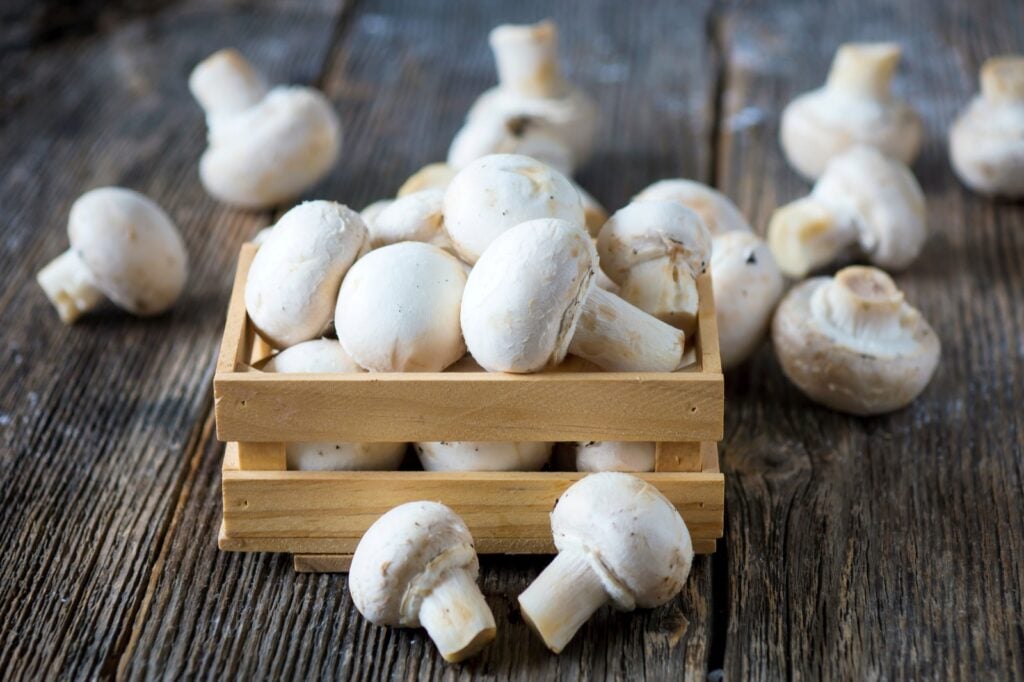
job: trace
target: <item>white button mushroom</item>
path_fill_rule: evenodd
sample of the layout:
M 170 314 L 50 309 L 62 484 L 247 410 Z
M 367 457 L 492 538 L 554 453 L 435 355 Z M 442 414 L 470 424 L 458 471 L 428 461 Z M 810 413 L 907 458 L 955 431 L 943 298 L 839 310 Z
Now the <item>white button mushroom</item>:
M 463 298 L 461 318 L 466 343 L 475 360 L 488 371 L 528 373 L 559 364 L 568 351 L 612 371 L 674 371 L 682 363 L 685 335 L 614 295 L 592 285 L 597 257 L 589 235 L 577 224 L 555 219 L 541 219 L 521 223 L 495 239 L 470 273 Z
M 825 86 L 796 98 L 783 111 L 780 130 L 780 140 L 787 159 L 793 168 L 808 179 L 817 179 L 825 170 L 829 161 L 852 146 L 860 144 L 873 147 L 909 166 L 917 156 L 922 141 L 922 125 L 918 116 L 907 103 L 892 97 L 890 83 L 900 58 L 900 46 L 890 43 L 842 44 L 837 51 Z
M 573 151 L 559 136 L 559 131 L 542 119 L 519 115 L 495 115 L 472 118 L 454 137 L 448 152 L 447 163 L 452 167 L 461 169 L 483 156 L 500 153 L 512 153 L 530 156 L 568 176 L 572 174 L 575 161 Z
M 189 79 L 189 88 L 206 113 L 209 132 L 209 146 L 200 160 L 200 178 L 207 191 L 219 200 L 249 208 L 266 208 L 296 197 L 323 177 L 335 163 L 341 146 L 341 124 L 326 98 L 314 88 L 294 86 L 269 89 L 264 80 L 236 50 L 225 49 L 214 54 L 196 66 Z
M 661 320 L 681 329 L 689 336 L 695 331 L 699 300 L 695 278 L 705 271 L 710 259 L 711 237 L 704 223 L 696 213 L 678 203 L 669 201 L 642 201 L 632 203 L 614 213 L 601 230 L 597 242 L 601 267 L 609 277 L 621 287 L 620 294 L 624 299 Z
M 460 257 L 470 265 L 474 264 L 490 243 L 504 231 L 525 221 L 542 218 L 557 218 L 583 226 L 585 219 L 579 194 L 566 177 L 535 159 L 515 154 L 495 154 L 479 159 L 460 171 L 447 188 L 444 201 L 444 216 L 445 228 Z
M 315 471 L 368 470 L 395 470 L 401 464 L 405 451 L 405 443 L 292 442 L 286 444 L 286 457 L 288 470 Z M 316 339 L 291 346 L 272 357 L 263 367 L 263 371 L 281 373 L 353 373 L 366 371 L 352 360 L 337 341 L 328 339 Z
M 461 302 L 466 281 L 466 270 L 458 259 L 436 246 L 417 242 L 402 242 L 374 250 L 356 262 L 342 282 L 335 313 L 335 324 L 339 340 L 345 349 L 360 366 L 375 372 L 440 372 L 465 354 L 466 348 L 462 338 L 459 319 Z
M 711 270 L 719 338 L 722 369 L 729 369 L 740 364 L 754 352 L 764 339 L 775 307 L 784 292 L 785 280 L 766 243 L 754 233 L 735 231 L 716 235 L 712 240 Z
M 472 537 L 464 522 L 451 509 L 437 502 L 420 501 L 407 503 L 391 509 L 372 524 L 360 541 L 353 556 L 348 578 L 349 589 L 355 606 L 366 619 L 377 625 L 424 628 L 446 661 L 457 662 L 473 656 L 494 639 L 497 630 L 494 618 L 476 582 L 479 566 Z
M 429 189 L 446 189 L 457 173 L 457 169 L 446 163 L 438 162 L 426 165 L 409 177 L 400 187 L 396 196 L 400 198 L 406 195 Z
M 523 617 L 553 652 L 560 652 L 598 608 L 609 603 L 622 610 L 658 607 L 678 595 L 688 577 L 693 557 L 692 541 L 685 523 L 673 505 L 653 486 L 629 474 L 608 472 L 589 475 L 573 485 L 560 497 L 551 515 L 551 525 L 558 556 L 518 598 Z
M 768 227 L 767 240 L 778 265 L 784 273 L 793 278 L 802 278 L 812 271 L 830 263 L 851 249 L 858 249 L 872 264 L 888 269 L 903 269 L 919 255 L 927 236 L 924 194 L 913 175 L 902 163 L 885 157 L 875 149 L 861 146 L 852 148 L 834 159 L 808 196 L 775 210 Z
M 383 199 L 371 203 L 363 208 L 359 213 L 366 226 L 368 231 L 372 231 L 374 222 L 381 213 L 385 209 L 393 203 L 394 199 Z M 369 234 L 367 240 L 369 243 Z
M 940 344 L 935 334 L 919 311 L 910 306 L 889 276 L 876 268 L 856 266 L 842 269 L 832 278 L 825 277 L 810 279 L 793 288 L 780 303 L 772 324 L 773 344 L 783 370 L 787 377 L 811 399 L 835 410 L 858 415 L 875 415 L 900 409 L 916 398 L 930 381 L 939 360 Z
M 38 272 L 37 281 L 65 324 L 73 323 L 80 315 L 93 309 L 106 297 L 123 309 L 138 316 L 152 316 L 168 310 L 178 299 L 184 287 L 188 272 L 188 258 L 183 241 L 174 223 L 158 205 L 144 195 L 122 188 L 108 187 L 93 190 L 81 196 L 72 206 L 68 220 L 69 249 Z
M 713 188 L 695 181 L 675 178 L 658 181 L 649 186 L 633 197 L 633 202 L 650 201 L 674 201 L 694 211 L 700 216 L 712 236 L 731 231 L 751 232 L 751 228 L 744 216 L 730 199 Z
M 444 227 L 443 207 L 445 192 L 441 189 L 425 189 L 396 199 L 380 210 L 368 225 L 370 247 L 375 249 L 387 245 L 405 241 L 412 241 L 429 243 L 449 251 L 453 248 Z
M 313 201 L 300 204 L 284 214 L 268 235 L 252 261 L 245 288 L 245 301 L 248 314 L 261 336 L 274 347 L 283 348 L 321 336 L 330 323 L 335 302 L 342 279 L 358 255 L 366 240 L 367 230 L 359 214 L 340 204 L 327 201 Z
M 617 441 L 587 441 L 567 444 L 569 448 L 568 458 L 574 470 L 584 472 L 652 472 L 655 467 L 655 443 L 649 442 Z
M 988 59 L 981 68 L 981 92 L 959 116 L 950 131 L 950 152 L 954 169 L 963 182 L 977 192 L 1014 198 L 1024 196 L 1024 56 L 1010 55 Z
M 553 443 L 543 442 L 465 442 L 441 441 L 415 443 L 414 448 L 424 469 L 428 471 L 531 471 L 540 470 L 550 458 Z

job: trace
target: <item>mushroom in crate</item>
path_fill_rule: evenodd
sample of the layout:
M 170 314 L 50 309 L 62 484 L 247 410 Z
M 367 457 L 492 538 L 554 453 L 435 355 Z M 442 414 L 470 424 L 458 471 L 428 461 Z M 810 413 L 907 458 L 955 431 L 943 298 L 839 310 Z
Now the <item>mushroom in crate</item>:
M 551 457 L 552 444 L 544 442 L 477 442 L 467 441 L 461 442 L 438 441 L 414 443 L 414 449 L 424 470 L 429 471 L 534 471 L 542 469 Z

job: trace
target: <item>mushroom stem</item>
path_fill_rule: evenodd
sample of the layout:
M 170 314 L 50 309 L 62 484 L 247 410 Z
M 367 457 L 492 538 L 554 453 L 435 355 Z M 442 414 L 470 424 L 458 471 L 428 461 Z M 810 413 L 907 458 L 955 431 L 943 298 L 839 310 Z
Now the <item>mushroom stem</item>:
M 37 281 L 51 302 L 55 306 L 62 321 L 71 324 L 81 315 L 96 307 L 106 296 L 94 285 L 93 277 L 89 269 L 74 250 L 68 249 L 37 273 Z
M 215 53 L 196 66 L 189 79 L 189 88 L 207 115 L 211 117 L 223 114 L 233 114 L 252 107 L 265 97 L 268 91 L 268 86 L 262 75 L 238 52 L 232 49 L 224 49 Z
M 681 366 L 685 349 L 685 333 L 657 319 L 619 297 L 596 286 L 592 286 L 582 305 L 582 310 L 568 350 L 573 354 L 611 371 L 673 372 Z
M 503 25 L 496 28 L 490 33 L 490 43 L 495 56 L 499 80 L 501 88 L 525 97 L 557 98 L 565 94 L 566 86 L 559 72 L 557 60 L 557 29 L 551 20 L 532 25 Z
M 904 297 L 890 277 L 876 268 L 853 266 L 839 271 L 832 280 L 824 284 L 814 293 L 810 305 L 813 313 L 826 319 L 839 329 L 854 337 L 882 340 L 898 338 L 900 334 L 900 318 Z
M 621 290 L 622 297 L 660 320 L 689 334 L 695 332 L 699 298 L 695 279 L 685 262 L 673 260 L 665 255 L 633 266 L 622 283 Z
M 518 598 L 521 612 L 527 623 L 542 639 L 547 647 L 555 653 L 560 653 L 584 623 L 588 621 L 595 611 L 611 600 L 600 578 L 591 567 L 589 562 L 582 552 L 570 549 L 561 551 L 555 558 Z
M 812 196 L 793 202 L 777 210 L 772 217 L 768 230 L 768 242 L 780 268 L 786 275 L 798 279 L 834 260 L 840 253 L 857 243 L 858 233 L 852 222 L 837 219 L 835 212 L 822 202 Z
M 992 102 L 1007 103 L 1024 103 L 1024 57 L 1014 56 L 992 57 L 985 61 L 981 69 L 981 92 L 984 98 Z
M 900 59 L 900 47 L 894 43 L 879 43 L 875 44 L 847 44 L 840 46 L 835 55 L 827 81 L 827 88 L 843 91 L 860 96 L 881 100 L 889 99 L 891 79 Z
M 451 662 L 458 662 L 474 655 L 495 638 L 496 626 L 493 616 L 472 574 L 463 568 L 456 568 L 446 572 L 428 595 L 423 598 L 418 616 L 421 624 L 426 630 L 445 660 Z

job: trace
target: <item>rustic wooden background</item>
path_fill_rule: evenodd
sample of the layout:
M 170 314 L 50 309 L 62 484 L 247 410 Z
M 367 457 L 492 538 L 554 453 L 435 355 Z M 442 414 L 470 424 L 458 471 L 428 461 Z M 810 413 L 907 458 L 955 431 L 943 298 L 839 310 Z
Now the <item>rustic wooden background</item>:
M 857 0 L 766 3 L 658 2 L 434 2 L 302 0 L 8 1 L 0 9 L 0 431 L 0 677 L 31 679 L 123 677 L 546 678 L 774 678 L 1024 678 L 1024 207 L 972 197 L 955 182 L 946 157 L 945 130 L 975 89 L 978 65 L 991 54 L 1024 49 L 1024 5 L 1015 1 Z M 311 83 L 325 89 L 344 119 L 347 137 L 340 165 L 311 195 L 359 206 L 389 194 L 419 165 L 440 159 L 473 98 L 495 80 L 486 32 L 499 21 L 532 21 L 552 14 L 562 28 L 562 57 L 572 78 L 599 99 L 605 118 L 600 150 L 579 179 L 612 209 L 655 178 L 684 176 L 712 182 L 737 201 L 760 231 L 773 208 L 808 189 L 784 164 L 776 139 L 779 110 L 793 95 L 821 83 L 834 46 L 846 39 L 898 39 L 907 51 L 896 85 L 924 112 L 929 140 L 914 169 L 927 192 L 932 235 L 926 252 L 898 282 L 931 320 L 944 344 L 943 363 L 924 396 L 901 414 L 857 420 L 816 408 L 785 382 L 768 347 L 728 378 L 724 468 L 727 473 L 727 534 L 714 558 L 698 560 L 684 595 L 654 612 L 625 614 L 602 610 L 560 658 L 548 653 L 517 616 L 515 597 L 545 563 L 539 559 L 486 560 L 482 586 L 499 622 L 500 638 L 480 658 L 459 666 L 445 666 L 422 633 L 369 627 L 352 608 L 342 575 L 294 575 L 289 557 L 218 552 L 220 446 L 212 436 L 210 414 L 214 359 L 238 245 L 275 216 L 230 210 L 204 195 L 195 172 L 206 134 L 202 117 L 185 88 L 190 67 L 219 47 L 235 45 L 278 81 Z M 172 313 L 155 320 L 134 320 L 107 306 L 69 329 L 60 324 L 32 276 L 64 247 L 68 207 L 81 192 L 106 183 L 136 188 L 164 205 L 184 230 L 194 271 L 184 300 Z

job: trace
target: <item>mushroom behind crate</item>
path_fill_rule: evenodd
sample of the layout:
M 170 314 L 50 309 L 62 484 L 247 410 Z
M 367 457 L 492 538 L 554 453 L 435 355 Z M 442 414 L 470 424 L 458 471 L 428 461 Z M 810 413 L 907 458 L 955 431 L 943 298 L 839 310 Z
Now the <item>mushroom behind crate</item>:
M 585 441 L 559 444 L 564 456 L 564 462 L 570 470 L 585 472 L 606 472 L 610 471 L 627 472 L 654 472 L 656 444 L 652 442 L 614 441 Z
M 414 443 L 414 448 L 425 471 L 534 471 L 542 469 L 551 457 L 552 444 L 545 442 L 495 442 L 442 441 Z

